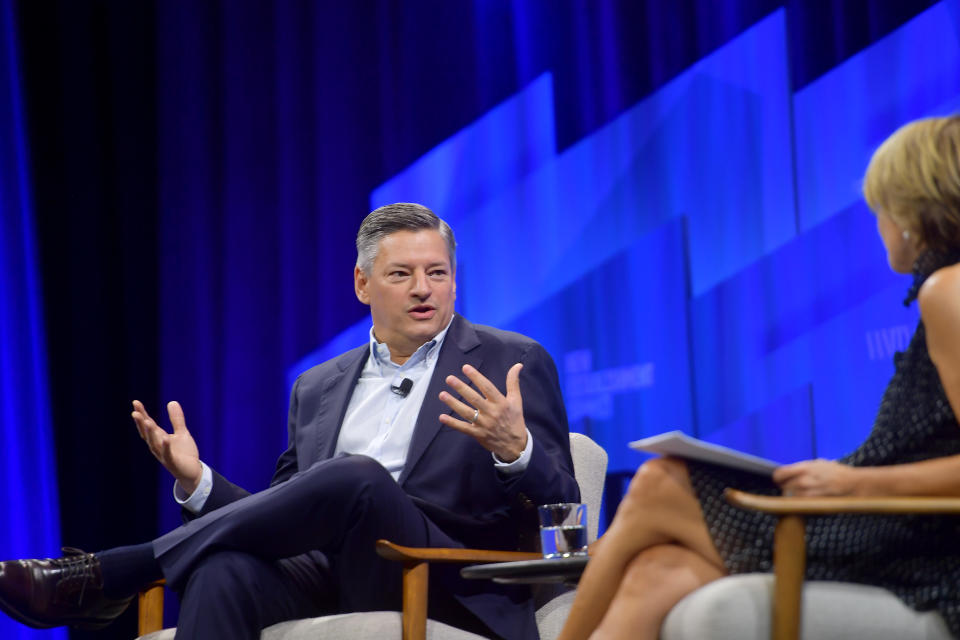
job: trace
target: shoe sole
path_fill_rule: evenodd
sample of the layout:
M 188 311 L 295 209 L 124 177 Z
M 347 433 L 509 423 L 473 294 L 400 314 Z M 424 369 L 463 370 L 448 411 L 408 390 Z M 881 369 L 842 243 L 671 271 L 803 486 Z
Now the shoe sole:
M 25 616 L 0 597 L 0 610 L 11 618 L 20 623 L 35 629 L 49 629 L 63 626 L 67 626 L 83 630 L 100 630 L 110 625 L 116 618 L 111 618 L 108 620 L 88 620 L 66 621 L 57 624 L 53 624 L 33 619 Z
M 60 625 L 52 625 L 34 620 L 24 616 L 15 608 L 14 608 L 7 602 L 4 599 L 0 598 L 0 609 L 7 615 L 16 621 L 27 626 L 38 629 L 48 629 Z

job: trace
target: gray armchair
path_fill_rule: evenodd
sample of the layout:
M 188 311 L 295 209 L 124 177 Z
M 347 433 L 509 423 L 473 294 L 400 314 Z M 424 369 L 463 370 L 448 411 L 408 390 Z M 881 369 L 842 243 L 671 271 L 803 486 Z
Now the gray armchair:
M 824 581 L 804 581 L 805 557 L 805 516 L 844 513 L 899 514 L 960 514 L 960 499 L 923 497 L 873 498 L 818 498 L 761 496 L 728 489 L 727 498 L 734 506 L 773 514 L 780 519 L 774 534 L 774 574 L 755 573 L 725 577 L 696 590 L 678 603 L 667 616 L 661 629 L 661 640 L 767 640 L 812 640 L 842 638 L 861 638 L 873 640 L 952 640 L 951 636 L 938 612 L 915 612 L 887 590 L 867 585 Z
M 347 638 L 367 640 L 479 640 L 478 636 L 426 618 L 429 562 L 477 563 L 539 558 L 537 553 L 462 549 L 424 549 L 404 547 L 382 540 L 377 543 L 377 551 L 380 555 L 403 563 L 403 612 L 387 611 L 343 614 L 282 622 L 265 629 L 261 635 L 262 640 L 314 640 L 318 638 Z M 599 513 L 607 464 L 607 453 L 586 435 L 572 433 L 570 437 L 575 476 L 580 488 L 582 501 L 588 505 L 588 533 L 590 542 L 595 539 L 598 531 Z M 554 640 L 565 621 L 573 596 L 572 591 L 557 588 L 554 584 L 534 587 L 537 623 L 542 640 Z M 160 630 L 162 625 L 163 585 L 159 582 L 140 593 L 139 632 L 143 640 L 173 640 L 175 629 Z

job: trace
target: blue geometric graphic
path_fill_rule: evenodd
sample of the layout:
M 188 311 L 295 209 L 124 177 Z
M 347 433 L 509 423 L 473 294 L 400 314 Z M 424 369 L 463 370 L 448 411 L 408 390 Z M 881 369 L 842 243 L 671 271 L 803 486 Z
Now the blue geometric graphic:
M 540 304 L 536 308 L 504 325 L 509 329 L 535 336 L 556 359 L 572 430 L 585 433 L 600 442 L 622 443 L 669 428 L 691 431 L 694 427 L 687 325 L 687 280 L 684 220 L 678 219 L 667 223 Z M 625 446 L 608 447 L 611 468 L 621 469 L 635 466 L 640 458 Z
M 803 231 L 861 199 L 860 187 L 863 174 L 872 152 L 897 127 L 916 118 L 954 113 L 960 110 L 960 7 L 955 0 L 936 4 L 899 29 L 830 71 L 794 95 L 795 141 L 798 194 L 798 216 Z

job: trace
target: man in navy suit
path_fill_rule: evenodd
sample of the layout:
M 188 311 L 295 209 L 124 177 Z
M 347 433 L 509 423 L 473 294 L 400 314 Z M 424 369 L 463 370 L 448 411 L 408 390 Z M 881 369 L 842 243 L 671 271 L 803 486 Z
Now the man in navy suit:
M 356 295 L 372 308 L 371 342 L 306 371 L 297 380 L 291 393 L 288 448 L 280 457 L 269 489 L 250 495 L 202 463 L 178 403 L 167 405 L 173 433 L 161 429 L 137 400 L 131 415 L 151 451 L 176 479 L 175 489 L 187 523 L 150 543 L 63 558 L 0 563 L 0 608 L 21 622 L 42 628 L 57 625 L 102 626 L 121 613 L 138 587 L 162 576 L 183 596 L 178 638 L 259 638 L 259 630 L 279 621 L 336 612 L 400 609 L 400 567 L 375 555 L 374 542 L 381 537 L 409 546 L 443 546 L 515 549 L 535 525 L 527 506 L 580 499 L 570 459 L 567 421 L 553 360 L 539 344 L 521 335 L 472 324 L 454 312 L 456 243 L 449 226 L 422 205 L 402 203 L 379 208 L 366 217 L 357 236 Z M 529 594 L 516 588 L 462 580 L 455 571 L 439 568 L 432 576 L 430 616 L 490 637 L 537 638 Z

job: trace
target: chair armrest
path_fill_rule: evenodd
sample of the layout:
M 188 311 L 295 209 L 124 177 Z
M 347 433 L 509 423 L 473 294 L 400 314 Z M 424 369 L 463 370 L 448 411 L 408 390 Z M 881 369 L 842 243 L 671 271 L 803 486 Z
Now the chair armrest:
M 163 629 L 163 604 L 164 598 L 163 587 L 166 580 L 159 580 L 148 585 L 140 590 L 138 600 L 138 637 Z
M 429 562 L 450 563 L 476 563 L 501 562 L 536 559 L 543 557 L 540 553 L 452 548 L 417 548 L 398 545 L 385 540 L 377 540 L 376 552 L 386 559 L 399 562 L 403 565 L 403 640 L 413 640 L 425 638 Z M 139 593 L 138 632 L 140 636 L 163 629 L 163 586 L 166 581 L 160 580 L 143 588 Z
M 386 540 L 377 540 L 376 547 L 377 553 L 384 558 L 406 564 L 424 562 L 459 563 L 490 563 L 537 559 L 542 558 L 541 553 L 512 551 L 467 549 L 461 548 L 421 548 L 398 545 Z
M 759 511 L 775 515 L 826 515 L 843 513 L 864 514 L 960 514 L 960 498 L 916 496 L 902 497 L 802 497 L 770 496 L 753 494 L 733 489 L 727 489 L 724 494 L 729 503 L 744 509 Z
M 429 562 L 452 563 L 482 563 L 537 559 L 542 557 L 540 553 L 508 551 L 453 548 L 418 548 L 402 546 L 381 539 L 376 542 L 377 553 L 384 558 L 402 563 L 403 567 L 403 591 L 402 636 L 403 640 L 425 640 L 426 630 L 428 594 Z
M 774 565 L 774 592 L 771 617 L 771 639 L 776 640 L 795 640 L 799 639 L 802 589 L 806 561 L 805 516 L 828 515 L 844 513 L 897 515 L 912 514 L 960 514 L 960 498 L 944 497 L 797 497 L 757 495 L 727 488 L 724 494 L 729 503 L 740 508 L 766 513 L 778 517 L 774 535 L 773 561 Z

